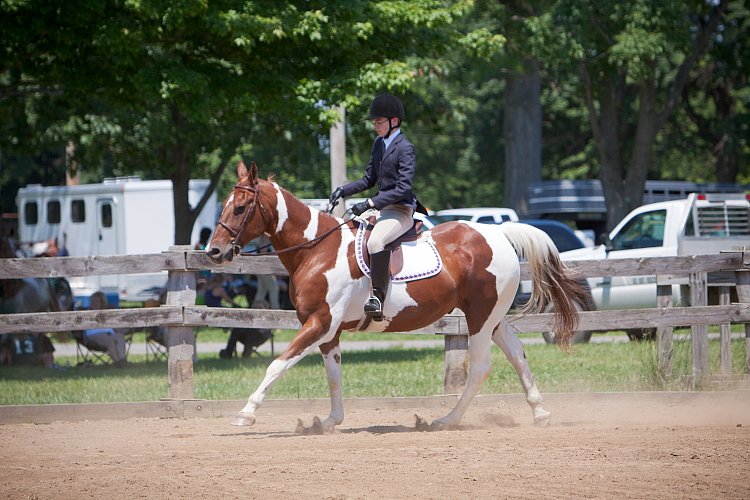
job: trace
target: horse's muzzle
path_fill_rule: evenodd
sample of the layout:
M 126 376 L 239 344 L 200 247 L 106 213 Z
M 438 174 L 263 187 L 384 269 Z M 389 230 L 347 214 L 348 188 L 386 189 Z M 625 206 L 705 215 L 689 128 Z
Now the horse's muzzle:
M 221 264 L 225 261 L 230 262 L 232 261 L 235 254 L 233 246 L 229 245 L 226 251 L 222 251 L 222 249 L 216 246 L 212 246 L 208 248 L 204 251 L 211 261 L 217 264 Z

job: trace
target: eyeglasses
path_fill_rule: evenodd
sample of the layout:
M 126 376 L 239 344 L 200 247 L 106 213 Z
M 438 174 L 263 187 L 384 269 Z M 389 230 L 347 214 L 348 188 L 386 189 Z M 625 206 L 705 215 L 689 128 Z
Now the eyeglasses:
M 372 125 L 375 126 L 379 126 L 389 121 L 385 118 L 382 119 L 377 119 L 371 120 Z

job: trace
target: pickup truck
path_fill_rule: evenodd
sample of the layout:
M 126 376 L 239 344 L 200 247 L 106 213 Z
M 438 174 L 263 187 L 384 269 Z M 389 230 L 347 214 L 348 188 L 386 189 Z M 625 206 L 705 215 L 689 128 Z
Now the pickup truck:
M 590 248 L 584 248 L 561 253 L 562 260 L 585 260 L 716 254 L 734 247 L 750 245 L 750 195 L 738 194 L 711 194 L 705 195 L 693 193 L 685 199 L 648 204 L 632 210 L 604 239 L 603 244 Z M 593 301 L 597 310 L 656 307 L 656 276 L 631 276 L 626 277 L 589 278 Z M 673 285 L 673 297 L 676 304 L 686 304 L 690 296 L 678 285 Z M 629 332 L 629 336 L 634 339 L 642 338 L 644 332 Z

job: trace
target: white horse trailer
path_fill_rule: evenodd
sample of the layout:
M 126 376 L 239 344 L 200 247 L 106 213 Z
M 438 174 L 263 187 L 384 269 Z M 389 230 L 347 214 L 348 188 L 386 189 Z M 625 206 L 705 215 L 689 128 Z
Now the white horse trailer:
M 54 186 L 28 185 L 18 191 L 16 200 L 19 213 L 19 238 L 22 244 L 57 238 L 60 247 L 64 244 L 70 256 L 127 255 L 157 253 L 167 250 L 174 242 L 173 186 L 171 180 L 141 180 L 135 177 L 106 179 L 103 183 L 72 186 Z M 113 275 L 68 278 L 78 306 L 87 307 L 90 295 L 98 290 L 104 291 L 111 303 L 118 303 L 120 299 L 130 301 L 142 301 L 153 297 L 155 287 L 163 287 L 166 282 L 166 272 L 157 274 Z M 216 224 L 217 214 L 216 194 L 213 193 L 194 223 L 191 239 L 193 246 L 199 241 L 202 230 L 212 231 Z M 195 207 L 208 186 L 210 181 L 201 179 L 189 181 L 189 204 Z

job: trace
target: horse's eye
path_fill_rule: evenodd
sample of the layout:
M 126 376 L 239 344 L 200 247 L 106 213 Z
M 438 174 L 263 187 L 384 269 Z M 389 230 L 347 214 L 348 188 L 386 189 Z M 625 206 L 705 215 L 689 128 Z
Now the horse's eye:
M 239 215 L 243 213 L 245 209 L 245 206 L 243 205 L 241 206 L 235 206 L 234 211 L 234 215 Z

